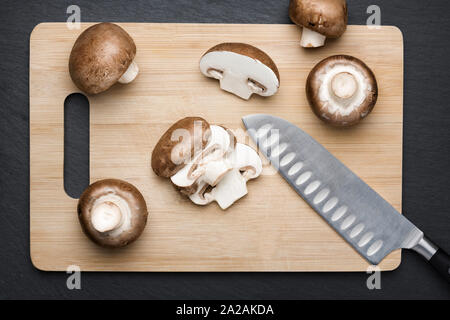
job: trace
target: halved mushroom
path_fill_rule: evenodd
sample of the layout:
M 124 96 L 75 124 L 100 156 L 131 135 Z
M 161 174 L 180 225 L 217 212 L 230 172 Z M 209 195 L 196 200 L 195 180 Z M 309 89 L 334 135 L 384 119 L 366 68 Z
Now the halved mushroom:
M 154 172 L 159 176 L 167 178 L 171 177 L 193 160 L 203 150 L 210 140 L 211 134 L 210 125 L 203 118 L 197 117 L 187 117 L 178 121 L 167 130 L 159 140 L 152 153 L 151 165 Z
M 346 30 L 347 26 L 348 16 L 346 0 L 290 0 L 289 11 L 290 19 L 296 24 L 303 27 L 301 46 L 307 48 L 311 48 L 320 47 L 324 45 L 326 38 L 339 38 Z
M 148 213 L 146 203 L 142 195 L 137 188 L 131 184 L 121 180 L 113 179 L 107 179 L 98 181 L 92 184 L 84 191 L 79 200 L 77 210 L 80 223 L 83 231 L 92 241 L 101 246 L 114 248 L 126 246 L 136 240 L 141 234 L 146 226 Z
M 124 84 L 129 83 L 135 79 L 138 74 L 139 69 L 134 60 L 136 53 L 136 47 L 134 41 L 126 31 L 117 25 L 110 23 L 101 23 L 92 26 L 87 29 L 79 36 L 74 45 L 71 52 L 69 62 L 69 71 L 72 79 L 79 89 L 88 94 L 97 94 L 107 90 L 117 82 Z
M 242 43 L 222 43 L 211 48 L 203 55 L 200 61 L 200 70 L 206 76 L 219 80 L 221 89 L 232 93 L 244 99 L 248 100 L 253 93 L 263 96 L 270 96 L 276 93 L 280 84 L 280 78 L 278 70 L 272 59 L 263 51 L 253 46 Z
M 306 92 L 309 103 L 312 109 L 317 116 L 324 121 L 335 126 L 350 126 L 357 123 L 368 115 L 372 110 L 376 103 L 378 95 L 378 88 L 376 79 L 374 74 L 368 66 L 363 62 L 355 57 L 343 55 L 339 55 L 326 58 L 319 63 L 313 68 L 308 77 L 306 87 Z
M 214 188 L 205 181 L 199 184 L 195 193 L 190 196 L 191 201 L 199 205 L 206 205 L 215 200 L 224 211 L 235 202 L 246 195 L 248 193 L 246 184 L 248 180 L 257 178 L 262 173 L 262 162 L 256 151 L 245 144 L 237 143 L 234 151 L 224 161 L 228 163 L 232 169 L 226 173 L 216 186 Z

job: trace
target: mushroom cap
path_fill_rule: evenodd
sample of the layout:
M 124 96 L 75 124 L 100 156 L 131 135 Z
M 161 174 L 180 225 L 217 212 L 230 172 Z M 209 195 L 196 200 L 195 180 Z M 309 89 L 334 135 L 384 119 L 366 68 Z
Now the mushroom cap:
M 188 161 L 192 160 L 194 156 L 206 146 L 211 136 L 211 132 L 209 123 L 201 117 L 187 117 L 178 121 L 169 128 L 162 136 L 155 147 L 152 153 L 151 165 L 154 172 L 159 176 L 169 178 L 181 170 Z
M 247 56 L 251 58 L 259 61 L 270 68 L 275 74 L 280 83 L 280 77 L 278 69 L 274 61 L 263 51 L 251 45 L 244 43 L 222 43 L 217 45 L 216 45 L 209 49 L 203 56 L 211 52 L 218 51 L 228 51 Z
M 116 83 L 119 79 L 126 71 L 135 58 L 136 52 L 136 47 L 133 40 L 126 31 L 119 26 L 111 23 L 101 23 L 92 26 L 87 29 L 79 36 L 74 45 L 71 52 L 69 62 L 69 69 L 71 77 L 76 86 L 84 92 L 88 94 L 97 94 L 106 90 Z
M 325 122 L 335 126 L 350 126 L 356 124 L 370 113 L 373 109 L 376 103 L 378 95 L 378 87 L 375 75 L 369 67 L 362 61 L 354 57 L 345 55 L 335 55 L 327 58 L 318 63 L 312 70 L 307 78 L 306 89 L 307 98 L 313 111 L 319 118 Z M 329 88 L 335 75 L 342 73 L 349 73 L 353 76 L 357 83 L 356 92 L 347 105 L 343 105 L 339 98 L 333 96 L 329 92 Z
M 289 12 L 290 19 L 296 24 L 319 33 L 329 38 L 338 38 L 344 33 L 347 28 L 348 16 L 346 0 L 290 0 Z
M 148 213 L 145 199 L 136 187 L 129 183 L 118 179 L 104 179 L 96 182 L 92 184 L 84 191 L 79 200 L 77 208 L 79 220 L 83 231 L 93 242 L 101 246 L 113 248 L 123 247 L 135 241 L 141 234 L 146 226 Z M 128 205 L 130 217 L 128 228 L 123 229 L 119 234 L 112 232 L 101 233 L 95 229 L 91 219 L 94 206 L 99 198 L 110 195 L 117 197 L 123 200 Z

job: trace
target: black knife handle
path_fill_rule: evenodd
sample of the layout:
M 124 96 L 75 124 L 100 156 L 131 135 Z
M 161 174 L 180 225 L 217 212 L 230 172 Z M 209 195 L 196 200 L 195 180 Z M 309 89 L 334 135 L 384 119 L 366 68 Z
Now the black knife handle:
M 450 256 L 443 250 L 439 248 L 435 254 L 433 255 L 429 261 L 432 266 L 442 275 L 446 278 L 449 283 L 450 283 Z
M 420 240 L 415 246 L 410 249 L 412 249 L 424 257 L 428 261 L 429 261 L 432 266 L 450 283 L 450 258 L 449 254 L 444 251 L 444 250 L 440 248 L 434 243 L 427 238 L 428 237 L 423 236 Z

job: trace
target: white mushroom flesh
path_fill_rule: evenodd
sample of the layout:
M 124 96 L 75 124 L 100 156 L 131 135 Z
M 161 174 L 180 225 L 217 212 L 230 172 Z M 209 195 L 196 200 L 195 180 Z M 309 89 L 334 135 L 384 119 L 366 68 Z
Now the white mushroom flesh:
M 254 92 L 262 96 L 271 96 L 277 92 L 279 85 L 279 81 L 276 75 L 272 69 L 258 60 L 251 58 L 247 56 L 228 51 L 212 51 L 203 56 L 200 61 L 200 70 L 205 76 L 214 78 L 219 80 L 221 89 L 232 93 L 244 99 L 248 100 Z
M 92 207 L 91 216 L 91 222 L 95 230 L 113 237 L 117 236 L 131 227 L 131 211 L 127 202 L 121 197 L 111 192 L 96 199 Z
M 301 40 L 301 46 L 305 48 L 315 48 L 319 47 L 324 46 L 326 38 L 327 37 L 319 33 L 305 27 L 303 27 L 302 35 Z
M 232 169 L 226 172 L 214 188 L 210 192 L 206 193 L 205 192 L 207 185 L 214 186 L 208 183 L 206 179 L 201 179 L 201 183 L 199 183 L 196 193 L 190 196 L 191 201 L 199 205 L 205 205 L 215 201 L 218 203 L 221 208 L 225 210 L 235 202 L 247 194 L 246 181 L 257 178 L 262 173 L 262 162 L 256 151 L 245 144 L 237 143 L 235 148 L 228 156 L 222 160 L 224 164 Z
M 339 114 L 343 116 L 349 115 L 365 101 L 368 92 L 372 90 L 371 84 L 361 71 L 350 65 L 339 64 L 330 67 L 326 67 L 319 76 L 321 84 L 319 89 L 318 96 L 324 106 L 330 114 Z
M 129 66 L 125 73 L 119 78 L 118 82 L 122 84 L 127 84 L 133 81 L 137 76 L 139 72 L 139 69 L 137 64 L 133 61 Z
M 171 177 L 171 181 L 177 186 L 182 187 L 188 187 L 193 185 L 197 180 L 201 176 L 206 172 L 208 172 L 208 179 L 213 180 L 222 174 L 223 171 L 229 169 L 222 163 L 214 164 L 214 168 L 207 168 L 208 164 L 215 160 L 222 159 L 224 154 L 229 150 L 232 143 L 230 134 L 223 128 L 219 126 L 212 125 L 210 126 L 211 134 L 210 140 L 204 150 L 190 161 L 179 171 Z M 221 164 L 223 168 L 219 168 Z
M 238 169 L 233 169 L 228 173 L 227 173 L 216 187 L 212 189 L 210 197 L 214 199 L 223 210 L 224 210 L 231 206 L 235 202 L 246 195 L 248 192 L 245 179 Z

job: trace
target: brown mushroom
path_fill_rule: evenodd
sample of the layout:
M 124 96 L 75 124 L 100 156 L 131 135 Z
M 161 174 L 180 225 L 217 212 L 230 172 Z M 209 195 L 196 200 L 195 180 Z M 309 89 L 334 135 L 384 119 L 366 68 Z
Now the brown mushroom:
M 133 81 L 137 75 L 139 70 L 137 64 L 133 61 L 136 54 L 136 47 L 133 40 L 126 31 L 117 25 L 110 23 L 101 23 L 92 26 L 87 29 L 79 36 L 74 45 L 71 52 L 69 62 L 69 71 L 73 81 L 79 89 L 88 94 L 97 94 L 107 90 L 117 82 L 125 84 Z
M 80 223 L 83 231 L 92 241 L 101 246 L 113 248 L 122 247 L 134 242 L 141 234 L 146 226 L 148 213 L 146 203 L 142 195 L 136 187 L 129 183 L 121 180 L 113 179 L 107 179 L 98 181 L 92 184 L 84 191 L 79 200 L 77 210 Z
M 346 0 L 290 0 L 289 11 L 290 19 L 296 24 L 303 27 L 301 46 L 307 48 L 320 47 L 324 45 L 326 38 L 339 38 L 346 30 L 348 18 L 347 7 Z
M 343 55 L 335 55 L 327 58 L 323 60 L 314 67 L 307 78 L 306 91 L 307 97 L 310 105 L 315 114 L 325 122 L 335 126 L 350 126 L 355 124 L 366 117 L 372 110 L 376 103 L 378 95 L 378 88 L 375 75 L 365 63 L 355 57 Z
M 188 117 L 178 121 L 167 130 L 159 140 L 152 153 L 151 165 L 154 172 L 159 176 L 167 178 L 171 177 L 184 167 L 187 162 L 193 159 L 195 155 L 203 149 L 209 141 L 211 133 L 209 124 L 203 118 L 197 117 Z
M 219 80 L 221 89 L 232 93 L 247 101 L 253 93 L 263 96 L 269 96 L 273 95 L 277 92 L 280 85 L 280 76 L 276 65 L 272 59 L 263 51 L 253 46 L 243 43 L 223 43 L 210 48 L 202 57 L 200 61 L 200 70 L 205 76 Z

